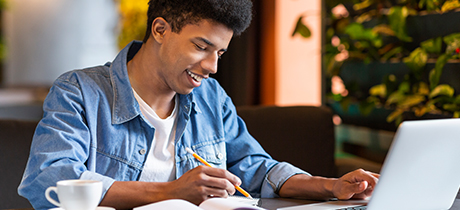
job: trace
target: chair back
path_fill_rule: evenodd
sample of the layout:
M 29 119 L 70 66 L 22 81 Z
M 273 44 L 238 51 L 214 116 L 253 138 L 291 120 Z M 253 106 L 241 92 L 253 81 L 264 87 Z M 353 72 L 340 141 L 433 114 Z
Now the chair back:
M 0 166 L 0 209 L 7 209 L 30 208 L 32 207 L 28 201 L 28 200 L 18 195 L 17 190 L 21 180 L 29 155 L 30 147 L 35 129 L 38 122 L 34 121 L 13 120 L 5 119 L 0 119 Z
M 336 169 L 334 156 L 335 150 L 335 146 L 334 125 L 332 121 L 332 111 L 325 107 L 303 106 L 277 107 L 279 106 L 242 106 L 237 108 L 238 114 L 245 122 L 250 133 L 275 160 L 288 162 L 314 175 L 332 177 L 336 177 Z

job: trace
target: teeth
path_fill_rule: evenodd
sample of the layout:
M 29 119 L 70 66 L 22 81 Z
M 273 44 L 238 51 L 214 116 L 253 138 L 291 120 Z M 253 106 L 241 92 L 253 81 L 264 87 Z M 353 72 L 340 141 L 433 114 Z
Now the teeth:
M 195 74 L 194 74 L 191 72 L 187 70 L 187 73 L 194 79 L 199 82 L 201 82 L 201 81 L 203 78 Z

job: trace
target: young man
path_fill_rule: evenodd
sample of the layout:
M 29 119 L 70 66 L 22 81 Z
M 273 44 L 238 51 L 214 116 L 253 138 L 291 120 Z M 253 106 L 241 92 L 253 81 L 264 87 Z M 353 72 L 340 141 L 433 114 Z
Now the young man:
M 251 0 L 151 0 L 149 4 L 147 33 L 143 42 L 133 42 L 120 52 L 113 62 L 101 66 L 65 73 L 57 79 L 44 103 L 45 113 L 36 130 L 27 167 L 18 190 L 20 194 L 28 199 L 35 209 L 48 209 L 54 207 L 45 199 L 44 192 L 47 187 L 54 186 L 57 181 L 67 179 L 81 179 L 102 180 L 104 187 L 101 205 L 119 208 L 131 208 L 153 202 L 174 198 L 185 199 L 197 204 L 210 197 L 225 197 L 236 192 L 234 185 L 239 185 L 254 197 L 297 197 L 313 199 L 326 199 L 335 197 L 341 199 L 369 197 L 377 181 L 378 175 L 359 170 L 350 173 L 337 180 L 313 176 L 289 164 L 273 160 L 249 134 L 242 120 L 238 117 L 234 106 L 228 96 L 215 80 L 208 77 L 216 72 L 218 59 L 225 52 L 233 35 L 243 32 L 251 22 Z M 187 147 L 192 149 L 215 167 L 205 167 L 185 151 Z

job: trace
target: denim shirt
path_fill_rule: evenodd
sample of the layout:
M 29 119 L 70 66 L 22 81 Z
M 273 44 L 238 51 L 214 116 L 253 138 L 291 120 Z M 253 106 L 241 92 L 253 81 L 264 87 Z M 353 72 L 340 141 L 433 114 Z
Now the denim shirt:
M 120 52 L 113 62 L 105 65 L 64 73 L 54 83 L 43 105 L 44 115 L 37 127 L 31 147 L 28 163 L 18 190 L 19 194 L 28 199 L 35 209 L 47 209 L 55 207 L 46 200 L 44 193 L 47 187 L 55 186 L 57 181 L 68 179 L 80 179 L 99 180 L 103 182 L 103 197 L 114 181 L 134 181 L 139 179 L 156 129 L 144 118 L 133 94 L 127 72 L 127 62 L 140 48 L 142 42 L 132 42 Z M 274 161 L 248 132 L 243 120 L 237 116 L 237 112 L 230 98 L 216 80 L 211 78 L 202 81 L 201 86 L 196 88 L 188 95 L 179 95 L 179 107 L 176 121 L 175 150 L 176 178 L 202 164 L 186 152 L 185 148 L 189 147 L 215 167 L 226 169 L 242 179 L 242 188 L 247 190 L 253 197 L 274 197 L 284 182 L 293 175 L 305 172 L 287 163 Z

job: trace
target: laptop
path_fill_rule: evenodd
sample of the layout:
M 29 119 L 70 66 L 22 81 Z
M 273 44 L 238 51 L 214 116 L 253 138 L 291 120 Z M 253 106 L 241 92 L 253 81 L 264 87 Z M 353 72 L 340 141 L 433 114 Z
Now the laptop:
M 346 209 L 353 206 L 367 205 L 367 210 L 396 210 L 401 209 L 426 210 L 449 209 L 452 205 L 455 199 L 460 186 L 460 119 L 442 119 L 440 120 L 428 120 L 406 121 L 401 124 L 398 129 L 388 152 L 380 173 L 380 178 L 370 199 L 366 200 L 333 201 L 283 208 L 278 210 L 308 210 L 331 209 Z

